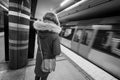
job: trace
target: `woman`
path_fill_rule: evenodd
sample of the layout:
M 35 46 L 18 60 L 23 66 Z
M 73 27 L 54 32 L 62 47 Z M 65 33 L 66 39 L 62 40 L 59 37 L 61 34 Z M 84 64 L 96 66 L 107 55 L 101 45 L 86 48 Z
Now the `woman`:
M 34 27 L 38 32 L 38 36 L 41 42 L 41 46 L 44 57 L 44 58 L 48 59 L 52 59 L 57 58 L 55 57 L 61 53 L 60 45 L 59 36 L 60 30 L 61 32 L 60 24 L 59 22 L 56 14 L 52 12 L 48 12 L 44 15 L 43 20 L 44 21 L 38 21 L 34 22 Z M 41 65 L 42 61 L 40 51 L 40 44 L 38 44 L 38 47 L 36 59 L 35 71 L 36 77 L 35 75 L 35 80 L 39 80 L 41 77 L 41 80 L 47 80 L 47 78 L 50 72 L 43 72 L 41 69 Z

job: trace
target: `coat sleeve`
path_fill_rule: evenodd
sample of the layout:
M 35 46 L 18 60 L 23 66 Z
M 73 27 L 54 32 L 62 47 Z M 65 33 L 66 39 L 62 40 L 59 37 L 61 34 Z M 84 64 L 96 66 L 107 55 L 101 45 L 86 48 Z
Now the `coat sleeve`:
M 60 43 L 59 37 L 57 38 L 53 41 L 53 52 L 54 56 L 60 55 L 61 52 Z

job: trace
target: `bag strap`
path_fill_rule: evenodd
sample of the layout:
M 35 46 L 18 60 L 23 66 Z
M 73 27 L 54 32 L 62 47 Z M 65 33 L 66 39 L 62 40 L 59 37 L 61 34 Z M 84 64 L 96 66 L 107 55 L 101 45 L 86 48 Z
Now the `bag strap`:
M 39 31 L 37 31 L 37 38 L 38 44 L 38 48 L 40 48 L 40 53 L 43 61 L 43 54 L 41 46 L 41 41 L 39 35 Z

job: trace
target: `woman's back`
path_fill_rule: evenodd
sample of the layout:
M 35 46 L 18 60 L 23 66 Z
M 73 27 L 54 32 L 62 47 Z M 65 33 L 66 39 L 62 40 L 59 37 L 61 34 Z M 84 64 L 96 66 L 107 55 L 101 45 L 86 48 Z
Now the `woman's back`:
M 61 52 L 60 44 L 59 35 L 58 35 L 61 31 L 60 24 L 59 22 L 56 14 L 49 12 L 43 17 L 43 21 L 35 21 L 34 24 L 33 23 L 35 29 L 37 30 L 38 34 L 38 40 L 37 38 L 38 42 L 38 47 L 36 59 L 35 74 L 36 74 L 35 79 L 35 80 L 39 80 L 41 76 L 41 80 L 46 80 L 48 75 L 50 72 L 43 72 L 41 68 L 40 69 L 42 62 L 42 55 L 39 53 L 41 53 L 40 48 L 40 44 L 41 46 L 41 47 L 44 58 L 49 59 L 55 59 L 57 55 L 59 55 Z
M 40 39 L 41 43 L 42 52 L 45 54 L 44 58 L 55 58 L 55 56 L 60 54 L 60 46 L 59 35 L 57 33 L 46 31 L 39 31 L 38 34 L 39 39 L 38 40 Z

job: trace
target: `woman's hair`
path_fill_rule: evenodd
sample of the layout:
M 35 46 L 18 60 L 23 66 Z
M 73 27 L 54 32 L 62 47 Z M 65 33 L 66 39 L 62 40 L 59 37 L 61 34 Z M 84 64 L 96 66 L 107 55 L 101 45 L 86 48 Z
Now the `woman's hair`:
M 53 22 L 57 25 L 60 26 L 60 25 L 57 15 L 53 12 L 48 12 L 43 16 L 43 20 L 48 20 Z

